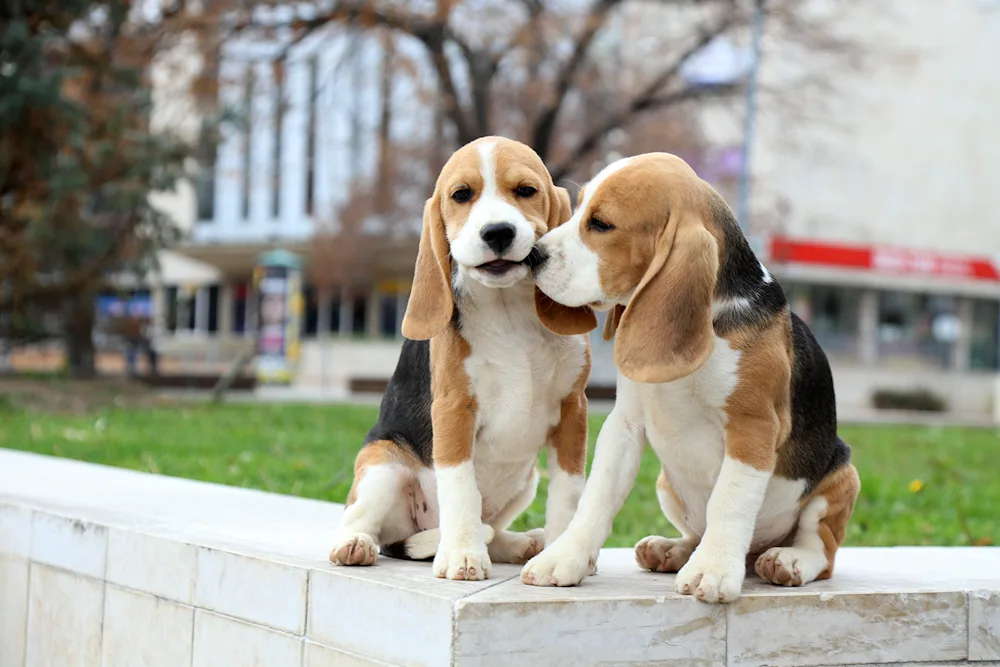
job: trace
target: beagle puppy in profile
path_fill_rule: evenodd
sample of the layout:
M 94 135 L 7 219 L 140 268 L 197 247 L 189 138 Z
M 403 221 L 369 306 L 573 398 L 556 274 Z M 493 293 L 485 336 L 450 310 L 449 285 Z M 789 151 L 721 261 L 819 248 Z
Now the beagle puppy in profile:
M 581 190 L 578 210 L 567 223 L 540 239 L 541 263 L 535 267 L 536 286 L 551 299 L 570 307 L 590 305 L 608 311 L 603 338 L 614 339 L 614 357 L 619 371 L 616 402 L 599 435 L 591 471 L 578 510 L 565 533 L 522 569 L 522 582 L 537 585 L 573 586 L 595 571 L 596 558 L 632 486 L 647 439 L 662 463 L 656 490 L 661 509 L 682 537 L 647 536 L 634 547 L 638 565 L 653 572 L 676 572 L 675 590 L 707 602 L 729 602 L 739 597 L 748 565 L 772 584 L 795 586 L 830 577 L 861 485 L 847 446 L 838 436 L 833 381 L 826 357 L 805 324 L 791 312 L 781 287 L 754 254 L 725 201 L 682 160 L 669 154 L 654 153 L 625 158 L 606 167 Z
M 406 340 L 381 404 L 378 420 L 356 458 L 354 480 L 330 559 L 339 565 L 372 565 L 378 551 L 403 558 L 433 558 L 434 575 L 457 580 L 487 579 L 492 562 L 523 563 L 562 533 L 575 511 L 584 483 L 587 443 L 587 400 L 584 392 L 590 369 L 589 331 L 596 327 L 596 317 L 590 308 L 568 308 L 555 303 L 535 289 L 528 264 L 536 240 L 568 219 L 572 211 L 567 191 L 555 186 L 539 155 L 525 145 L 501 137 L 485 137 L 460 148 L 446 163 L 425 206 L 412 292 L 401 327 Z M 547 446 L 550 477 L 545 529 L 524 534 L 506 530 L 533 501 L 539 477 L 535 465 L 540 451 Z

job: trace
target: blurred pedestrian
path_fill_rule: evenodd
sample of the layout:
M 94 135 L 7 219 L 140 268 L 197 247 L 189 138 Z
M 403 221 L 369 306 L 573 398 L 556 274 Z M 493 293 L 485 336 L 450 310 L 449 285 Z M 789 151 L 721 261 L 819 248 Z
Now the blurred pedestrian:
M 129 377 L 136 377 L 137 358 L 140 350 L 146 354 L 150 376 L 155 376 L 157 372 L 157 353 L 153 341 L 153 324 L 151 318 L 130 313 L 123 318 L 119 330 L 125 344 L 126 372 Z

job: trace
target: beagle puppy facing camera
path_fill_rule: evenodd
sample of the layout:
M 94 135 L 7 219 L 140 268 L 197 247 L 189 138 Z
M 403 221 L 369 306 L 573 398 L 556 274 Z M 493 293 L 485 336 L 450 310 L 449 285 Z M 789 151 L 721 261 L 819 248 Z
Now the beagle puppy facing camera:
M 339 565 L 371 565 L 378 551 L 404 558 L 433 558 L 435 576 L 476 581 L 488 577 L 492 562 L 523 563 L 563 532 L 573 514 L 584 485 L 587 439 L 587 401 L 584 391 L 590 368 L 589 333 L 597 324 L 591 308 L 568 308 L 555 303 L 535 289 L 527 262 L 537 239 L 571 217 L 569 193 L 555 186 L 539 156 L 524 144 L 498 137 L 485 137 L 460 148 L 447 162 L 425 207 L 412 293 L 401 328 L 407 339 L 382 401 L 378 419 L 356 459 L 354 480 L 330 558 Z M 506 529 L 533 502 L 539 477 L 535 465 L 540 450 L 547 447 L 550 479 L 545 529 L 523 534 Z
M 654 572 L 676 572 L 675 590 L 707 602 L 729 602 L 739 597 L 748 565 L 753 563 L 760 577 L 777 585 L 795 586 L 830 577 L 861 485 L 847 445 L 838 437 L 833 382 L 827 359 L 805 324 L 790 311 L 781 287 L 756 258 L 725 201 L 684 162 L 671 154 L 653 153 L 624 159 L 607 166 L 581 191 L 579 208 L 569 222 L 543 237 L 537 246 L 543 258 L 535 270 L 536 286 L 555 301 L 571 307 L 589 305 L 608 311 L 604 339 L 615 338 L 614 353 L 619 373 L 616 403 L 599 435 L 592 467 L 578 510 L 565 533 L 522 569 L 522 581 L 536 585 L 574 585 L 593 572 L 597 556 L 636 477 L 646 440 L 662 463 L 656 491 L 663 512 L 682 538 L 646 537 L 634 549 L 639 566 Z

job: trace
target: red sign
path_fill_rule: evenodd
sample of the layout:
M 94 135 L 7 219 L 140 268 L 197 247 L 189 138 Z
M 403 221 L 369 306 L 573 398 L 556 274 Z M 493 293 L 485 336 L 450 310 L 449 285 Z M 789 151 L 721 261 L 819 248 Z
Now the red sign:
M 862 269 L 885 273 L 920 275 L 994 281 L 1000 281 L 1000 268 L 996 262 L 988 257 L 944 254 L 929 251 L 883 246 L 865 246 L 794 240 L 784 237 L 773 237 L 770 246 L 770 258 L 777 263 L 797 263 Z

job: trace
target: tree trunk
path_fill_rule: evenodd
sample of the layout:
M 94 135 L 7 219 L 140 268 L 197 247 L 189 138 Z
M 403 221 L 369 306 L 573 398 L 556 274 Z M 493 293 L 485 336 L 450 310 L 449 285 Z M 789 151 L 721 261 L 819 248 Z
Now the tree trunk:
M 78 379 L 91 379 L 96 377 L 96 357 L 93 336 L 95 317 L 94 295 L 85 293 L 67 299 L 63 308 L 63 335 L 67 361 L 67 369 L 71 377 Z

